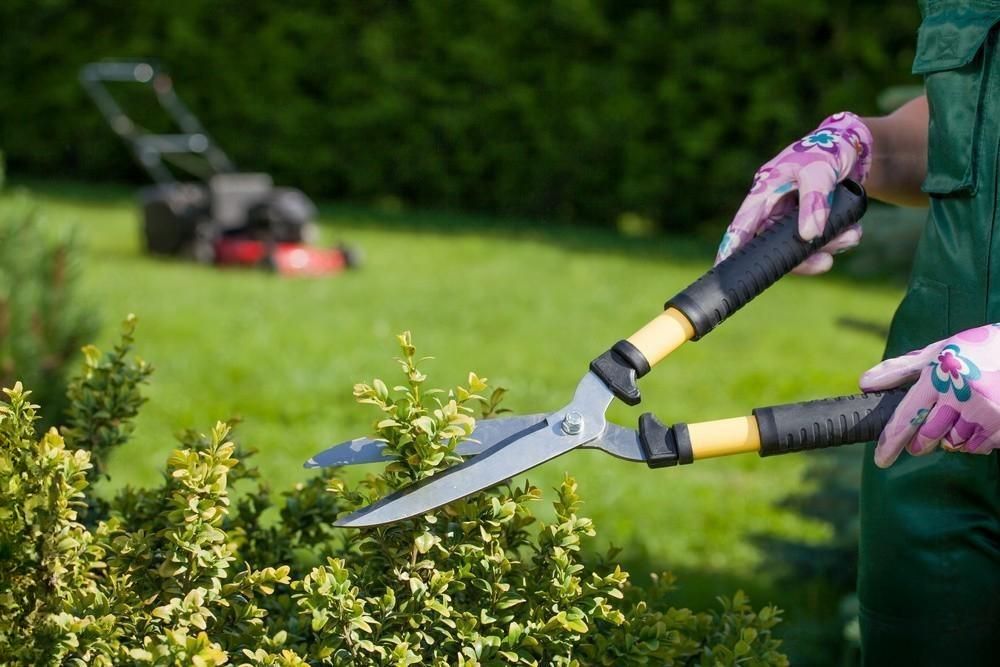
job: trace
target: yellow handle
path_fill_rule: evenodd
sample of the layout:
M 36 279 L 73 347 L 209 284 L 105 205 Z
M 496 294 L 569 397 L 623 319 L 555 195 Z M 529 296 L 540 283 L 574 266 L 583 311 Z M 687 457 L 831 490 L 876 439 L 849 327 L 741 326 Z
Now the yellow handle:
M 687 425 L 694 460 L 732 455 L 740 453 L 757 452 L 760 448 L 760 436 L 756 418 L 749 416 L 705 422 Z M 651 367 L 655 365 L 694 336 L 694 329 L 689 320 L 677 309 L 669 308 L 626 339 L 642 353 Z
M 741 453 L 757 452 L 760 448 L 760 436 L 756 417 L 749 416 L 691 424 L 687 424 L 694 460 L 724 456 Z
M 668 308 L 631 336 L 627 340 L 640 351 L 652 367 L 694 336 L 694 329 L 686 317 L 679 311 L 673 308 Z

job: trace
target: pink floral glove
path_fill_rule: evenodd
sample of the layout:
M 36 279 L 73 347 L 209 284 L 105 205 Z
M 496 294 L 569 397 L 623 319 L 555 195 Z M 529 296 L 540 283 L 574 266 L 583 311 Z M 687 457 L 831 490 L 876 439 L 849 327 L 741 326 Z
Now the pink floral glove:
M 842 112 L 829 117 L 813 132 L 785 149 L 757 171 L 750 191 L 725 233 L 717 254 L 716 265 L 756 235 L 792 211 L 798 202 L 799 211 L 798 228 L 801 239 L 810 240 L 821 234 L 828 220 L 832 193 L 839 182 L 849 177 L 862 184 L 870 169 L 872 138 L 871 132 L 858 116 L 849 112 Z M 815 274 L 827 271 L 833 264 L 832 255 L 858 244 L 862 234 L 860 225 L 855 225 L 838 236 L 795 269 L 796 274 Z M 787 195 L 798 190 L 798 201 Z
M 889 467 L 904 449 L 914 455 L 928 454 L 940 443 L 944 449 L 980 454 L 986 454 L 1000 446 L 1000 325 L 994 324 L 971 329 L 903 356 L 885 361 L 861 375 L 860 386 L 865 391 L 886 390 L 917 379 L 897 408 L 880 437 L 875 453 L 875 463 L 881 467 Z

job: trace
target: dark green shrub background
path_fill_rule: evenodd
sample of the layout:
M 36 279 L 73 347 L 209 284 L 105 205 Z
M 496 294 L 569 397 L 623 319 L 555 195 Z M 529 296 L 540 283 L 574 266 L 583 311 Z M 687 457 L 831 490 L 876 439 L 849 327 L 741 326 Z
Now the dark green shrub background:
M 138 180 L 143 178 L 76 83 L 76 71 L 84 62 L 107 57 L 157 57 L 174 73 L 179 92 L 237 163 L 247 169 L 272 171 L 279 182 L 300 186 L 314 196 L 368 201 L 387 195 L 420 205 L 609 223 L 626 210 L 650 216 L 669 228 L 685 228 L 732 214 L 758 164 L 829 113 L 843 108 L 874 113 L 876 94 L 888 85 L 908 82 L 918 17 L 916 1 L 742 0 L 623 1 L 619 0 L 441 0 L 352 2 L 245 0 L 122 3 L 115 0 L 4 0 L 0 5 L 0 139 L 13 174 Z

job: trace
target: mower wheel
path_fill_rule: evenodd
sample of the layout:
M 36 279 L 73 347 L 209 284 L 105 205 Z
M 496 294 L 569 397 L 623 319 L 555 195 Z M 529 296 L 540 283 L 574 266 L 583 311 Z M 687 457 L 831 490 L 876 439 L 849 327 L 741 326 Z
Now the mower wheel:
M 204 187 L 194 184 L 170 184 L 150 187 L 141 191 L 140 196 L 143 207 L 143 237 L 146 250 L 152 254 L 171 255 L 180 254 L 193 239 L 200 222 L 205 218 L 207 212 Z
M 344 260 L 344 266 L 348 269 L 355 269 L 360 267 L 363 263 L 363 254 L 359 248 L 346 244 L 342 243 L 337 246 Z
M 196 230 L 194 238 L 190 246 L 190 255 L 198 263 L 207 265 L 214 264 L 217 259 L 217 253 L 215 245 L 215 240 L 209 231 L 203 226 Z

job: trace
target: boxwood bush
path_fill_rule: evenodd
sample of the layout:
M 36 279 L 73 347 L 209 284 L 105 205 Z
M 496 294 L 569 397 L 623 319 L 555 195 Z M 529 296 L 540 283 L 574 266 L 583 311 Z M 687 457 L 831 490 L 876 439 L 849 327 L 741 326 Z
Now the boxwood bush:
M 722 600 L 714 610 L 698 612 L 669 606 L 670 576 L 659 577 L 648 587 L 634 587 L 610 554 L 600 558 L 587 550 L 596 528 L 583 514 L 576 484 L 568 477 L 555 492 L 552 521 L 540 521 L 533 511 L 543 494 L 529 483 L 502 485 L 418 518 L 359 532 L 332 528 L 336 516 L 455 463 L 455 447 L 473 430 L 476 410 L 496 411 L 499 394 L 487 394 L 486 381 L 471 373 L 467 383 L 446 392 L 430 388 L 408 334 L 400 337 L 403 380 L 393 389 L 380 380 L 355 386 L 355 396 L 378 414 L 372 429 L 400 459 L 354 485 L 328 470 L 283 494 L 276 521 L 262 517 L 274 501 L 248 460 L 252 453 L 235 443 L 232 423 L 219 422 L 207 433 L 186 432 L 167 461 L 163 482 L 155 488 L 124 488 L 106 501 L 95 497 L 89 480 L 114 448 L 141 446 L 130 441 L 130 424 L 142 404 L 140 390 L 152 369 L 131 356 L 135 319 L 129 319 L 120 343 L 107 355 L 88 347 L 83 369 L 71 388 L 71 426 L 36 433 L 39 409 L 19 382 L 7 389 L 0 410 L 0 653 L 7 664 L 34 665 L 470 665 L 787 665 L 772 632 L 780 617 L 774 608 L 753 609 L 741 592 Z

